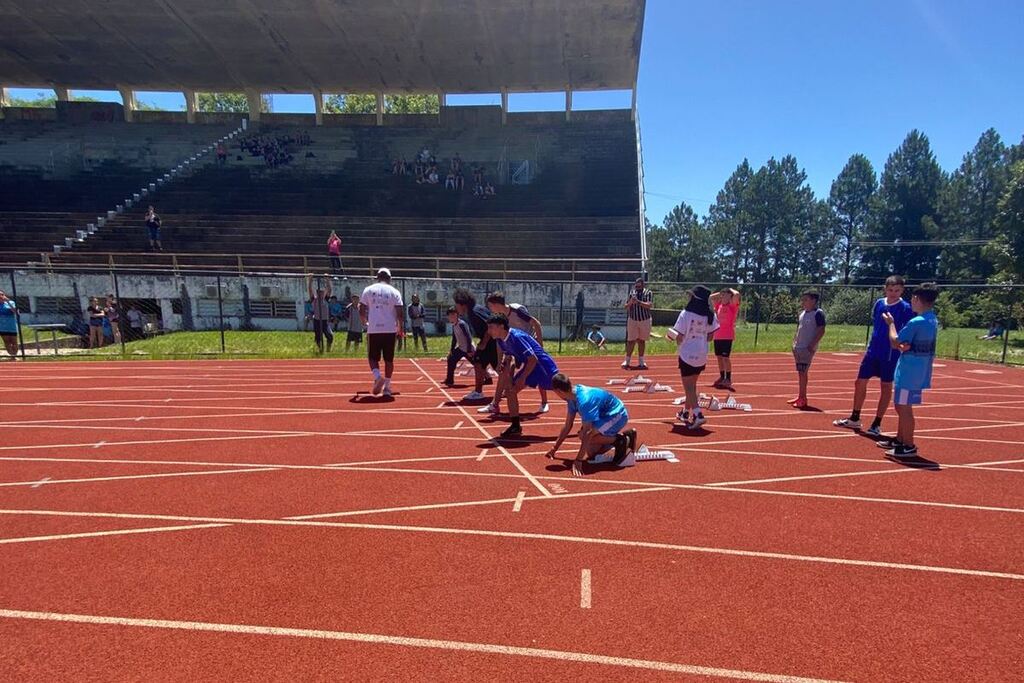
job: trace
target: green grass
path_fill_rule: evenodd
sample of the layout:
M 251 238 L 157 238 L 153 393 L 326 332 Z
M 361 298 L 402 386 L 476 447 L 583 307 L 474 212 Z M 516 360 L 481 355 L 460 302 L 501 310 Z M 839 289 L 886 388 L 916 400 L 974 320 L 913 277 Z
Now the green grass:
M 154 359 L 222 357 L 220 332 L 177 332 L 127 344 L 126 355 L 122 356 L 120 346 L 114 345 L 80 354 L 62 355 L 61 359 Z M 314 348 L 312 333 L 271 331 L 255 332 L 226 331 L 224 335 L 227 356 L 275 359 L 319 358 Z M 1002 341 L 979 341 L 984 329 L 948 329 L 940 331 L 938 342 L 938 356 L 999 363 L 1002 353 Z M 789 352 L 794 326 L 775 324 L 767 326 L 738 325 L 734 353 Z M 822 351 L 861 353 L 867 340 L 865 326 L 830 325 L 820 347 Z M 563 342 L 560 356 L 624 355 L 624 343 L 608 343 L 608 351 L 598 352 L 586 342 Z M 399 355 L 411 358 L 437 358 L 447 354 L 451 337 L 431 337 L 429 341 L 430 352 L 414 351 L 411 346 Z M 1006 361 L 1016 364 L 1024 364 L 1024 332 L 1011 332 Z M 336 333 L 334 347 L 329 357 L 365 357 L 365 344 L 346 353 L 344 349 L 345 332 Z M 649 355 L 674 353 L 676 345 L 665 338 L 654 338 L 648 344 Z M 558 340 L 549 338 L 544 342 L 549 350 L 558 352 Z M 53 356 L 42 355 L 43 359 L 53 360 Z M 663 333 L 664 329 L 656 328 L 655 333 Z

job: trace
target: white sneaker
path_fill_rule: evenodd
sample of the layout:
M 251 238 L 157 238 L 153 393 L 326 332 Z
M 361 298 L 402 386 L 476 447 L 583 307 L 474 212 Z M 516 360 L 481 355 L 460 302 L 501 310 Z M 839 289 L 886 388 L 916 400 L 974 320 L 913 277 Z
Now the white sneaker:
M 627 359 L 622 362 L 620 366 L 623 369 L 628 369 L 631 362 Z
M 478 413 L 482 413 L 499 414 L 499 408 L 492 403 L 490 403 L 476 410 Z
M 382 395 L 386 397 L 391 397 L 393 396 L 391 387 L 390 385 L 386 385 L 383 390 Z
M 688 429 L 696 429 L 706 423 L 706 419 L 703 414 L 695 414 L 691 422 L 687 426 Z
M 373 384 L 371 392 L 374 396 L 380 395 L 383 388 L 385 384 L 385 380 L 383 376 L 376 378 Z
M 474 401 L 481 400 L 486 398 L 484 394 L 480 392 L 475 391 L 471 391 L 464 396 L 462 400 L 467 401 Z
M 550 409 L 549 404 L 547 403 L 542 403 L 538 412 L 538 413 L 543 414 L 548 413 Z

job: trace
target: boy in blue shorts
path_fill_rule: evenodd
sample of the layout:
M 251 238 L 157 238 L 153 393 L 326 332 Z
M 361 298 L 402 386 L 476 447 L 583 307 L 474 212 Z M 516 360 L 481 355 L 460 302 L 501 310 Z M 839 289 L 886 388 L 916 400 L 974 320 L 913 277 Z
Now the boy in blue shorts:
M 938 325 L 937 317 L 932 309 L 938 294 L 938 287 L 933 283 L 925 283 L 915 289 L 910 303 L 916 315 L 897 333 L 894 317 L 888 313 L 883 313 L 883 318 L 888 326 L 891 347 L 901 351 L 894 378 L 894 404 L 899 419 L 896 439 L 878 444 L 886 449 L 886 455 L 896 459 L 917 457 L 917 448 L 914 442 L 915 423 L 912 406 L 921 404 L 923 391 L 931 386 L 932 367 L 935 354 Z
M 889 341 L 888 326 L 882 315 L 886 313 L 891 315 L 898 333 L 914 315 L 910 304 L 902 298 L 905 286 L 904 279 L 896 274 L 886 279 L 884 287 L 885 296 L 875 302 L 872 315 L 873 331 L 866 353 L 862 360 L 855 386 L 853 408 L 850 417 L 833 421 L 835 426 L 856 430 L 861 430 L 860 415 L 866 396 L 869 379 L 873 377 L 880 378 L 880 394 L 875 417 L 865 433 L 874 436 L 880 435 L 881 422 L 889 406 L 892 394 L 892 384 L 900 351 L 892 347 Z
M 491 315 L 487 323 L 488 335 L 497 341 L 498 348 L 504 356 L 500 362 L 499 379 L 493 403 L 499 405 L 501 398 L 507 396 L 512 425 L 499 436 L 506 438 L 521 435 L 522 431 L 519 414 L 519 395 L 527 386 L 544 390 L 551 390 L 551 379 L 558 371 L 557 365 L 536 340 L 527 333 L 517 329 L 510 329 L 509 320 L 504 314 Z M 513 372 L 505 372 L 506 367 Z
M 628 413 L 622 401 L 612 394 L 602 389 L 572 383 L 566 375 L 559 373 L 551 378 L 551 387 L 558 396 L 567 402 L 567 414 L 564 426 L 551 449 L 546 454 L 547 458 L 554 459 L 559 448 L 567 437 L 578 413 L 583 423 L 579 433 L 581 442 L 580 448 L 572 464 L 572 476 L 582 476 L 582 462 L 588 461 L 614 447 L 613 464 L 620 465 L 631 451 L 635 450 L 637 438 L 636 429 L 625 429 L 628 422 Z

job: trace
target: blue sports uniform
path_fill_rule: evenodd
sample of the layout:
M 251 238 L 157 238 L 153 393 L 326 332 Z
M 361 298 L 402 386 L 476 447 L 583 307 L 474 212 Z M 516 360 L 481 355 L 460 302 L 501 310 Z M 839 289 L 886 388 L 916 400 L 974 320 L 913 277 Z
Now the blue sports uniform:
M 893 382 L 897 363 L 900 357 L 900 352 L 892 347 L 889 340 L 887 323 L 881 318 L 884 312 L 891 313 L 897 332 L 901 331 L 914 314 L 911 305 L 903 299 L 892 305 L 886 305 L 884 297 L 875 302 L 872 315 L 873 331 L 867 350 L 859 368 L 858 379 L 868 379 L 879 376 L 881 382 Z
M 11 299 L 0 304 L 0 334 L 7 335 L 16 335 L 18 331 L 17 317 L 15 304 Z
M 514 328 L 510 328 L 508 336 L 504 339 L 498 339 L 498 345 L 504 353 L 513 357 L 519 367 L 523 367 L 530 356 L 537 357 L 537 362 L 533 370 L 526 378 L 525 382 L 527 386 L 548 390 L 551 389 L 551 378 L 558 373 L 558 368 L 554 361 L 540 345 L 529 334 Z M 526 369 L 522 369 L 514 376 L 514 381 L 518 381 Z
M 609 392 L 602 389 L 576 384 L 573 388 L 574 399 L 568 402 L 568 413 L 574 416 L 578 413 L 583 421 L 593 425 L 602 435 L 611 436 L 620 432 L 626 425 L 628 421 L 628 414 L 625 406 L 621 400 Z
M 894 386 L 895 401 L 897 405 L 916 405 L 921 403 L 923 390 L 931 387 L 932 367 L 935 354 L 938 326 L 938 321 L 933 311 L 927 311 L 909 320 L 897 337 L 901 344 L 909 344 L 909 348 L 901 354 L 895 371 Z

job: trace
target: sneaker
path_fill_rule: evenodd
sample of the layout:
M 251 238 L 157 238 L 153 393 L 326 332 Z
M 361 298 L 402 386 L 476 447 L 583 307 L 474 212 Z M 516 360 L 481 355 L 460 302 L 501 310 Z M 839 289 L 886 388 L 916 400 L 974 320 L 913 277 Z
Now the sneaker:
M 799 397 L 794 397 L 796 398 L 788 399 L 786 402 L 791 405 L 799 401 Z
M 808 402 L 804 399 L 797 399 L 791 403 L 792 407 L 798 409 L 803 409 L 808 407 Z
M 871 436 L 881 436 L 881 431 L 880 426 L 872 425 L 866 430 L 864 430 L 864 433 Z
M 389 385 L 384 387 L 382 394 L 385 397 L 392 397 L 393 395 L 391 387 Z
M 523 432 L 521 426 L 515 425 L 511 425 L 498 436 L 501 438 L 507 438 L 521 435 Z
M 462 400 L 467 401 L 476 401 L 486 399 L 485 395 L 480 392 L 476 391 L 471 391 L 464 396 Z
M 622 435 L 625 435 L 628 441 L 628 448 L 631 452 L 636 450 L 637 444 L 637 433 L 635 429 L 631 428 L 624 431 Z
M 538 411 L 539 414 L 545 414 L 549 412 L 550 408 L 548 403 L 542 403 Z
M 644 362 L 642 362 L 636 367 L 640 370 L 645 370 L 649 369 L 648 365 Z
M 887 456 L 898 459 L 905 458 L 916 458 L 918 453 L 917 447 L 913 445 L 898 444 L 893 448 L 885 451 Z
M 860 430 L 862 426 L 860 421 L 854 420 L 847 418 L 839 419 L 833 421 L 834 426 L 846 428 L 854 430 Z
M 628 452 L 629 438 L 624 434 L 620 433 L 615 437 L 614 448 L 614 456 L 611 462 L 615 465 L 620 465 L 625 458 Z
M 898 446 L 902 445 L 897 439 L 893 438 L 894 439 L 886 439 L 880 440 L 875 443 L 876 446 L 883 449 L 892 449 Z
M 732 389 L 733 385 L 731 379 L 725 379 L 720 382 L 719 388 L 724 389 Z
M 623 369 L 629 369 L 630 365 L 630 361 L 627 359 L 622 362 L 620 366 Z
M 488 404 L 476 410 L 479 413 L 499 414 L 499 407 L 492 403 L 488 403 Z
M 685 423 L 689 421 L 689 412 L 685 410 L 682 410 L 677 413 L 676 418 L 679 421 Z
M 379 377 L 374 380 L 371 392 L 374 396 L 380 395 L 385 383 L 384 377 Z
M 453 381 L 450 382 L 446 380 L 446 381 L 442 382 L 443 386 L 447 387 L 448 388 L 452 388 L 455 386 L 455 382 Z
M 692 421 L 687 425 L 687 429 L 696 429 L 700 427 L 706 423 L 706 419 L 703 414 L 695 414 Z

